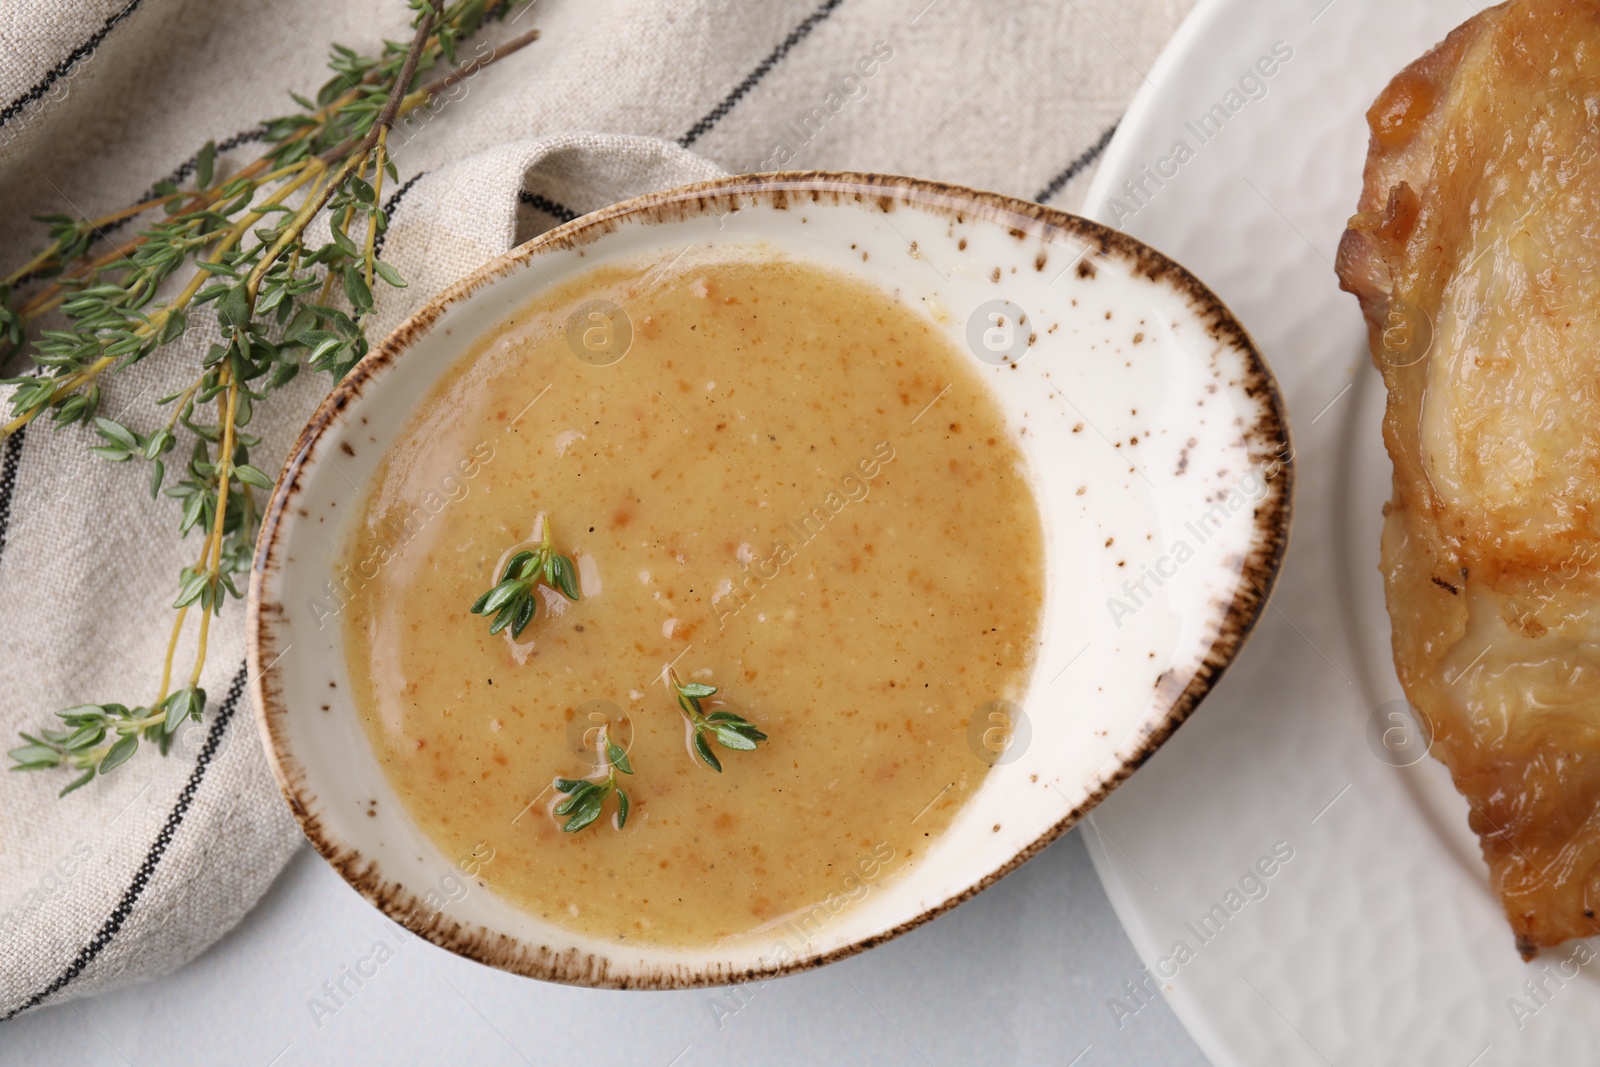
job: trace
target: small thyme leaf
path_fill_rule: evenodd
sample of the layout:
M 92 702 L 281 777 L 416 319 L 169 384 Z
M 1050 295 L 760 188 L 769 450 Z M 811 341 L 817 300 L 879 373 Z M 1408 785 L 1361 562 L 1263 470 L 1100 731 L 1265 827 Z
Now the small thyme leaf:
M 188 715 L 187 691 L 179 691 L 170 695 L 166 700 L 166 713 L 163 728 L 164 733 L 172 734 Z
M 369 311 L 373 306 L 373 296 L 358 267 L 352 264 L 344 269 L 344 286 L 347 297 L 351 305 L 359 311 Z M 352 244 L 350 252 L 353 256 L 359 253 Z
M 91 724 L 82 727 L 63 742 L 63 746 L 67 749 L 73 751 L 91 748 L 98 745 L 104 738 L 106 731 L 104 727 Z
M 530 597 L 522 602 L 516 610 L 512 626 L 513 637 L 519 638 L 536 613 L 537 605 L 537 599 Z
M 407 284 L 397 270 L 388 263 L 378 259 L 374 264 L 376 274 L 391 286 L 397 288 L 406 288 Z
M 216 148 L 215 141 L 207 141 L 198 155 L 196 162 L 196 185 L 201 188 L 209 187 L 212 181 Z
M 519 581 L 512 579 L 508 579 L 490 591 L 478 612 L 487 614 L 500 608 L 515 598 L 522 589 Z
M 41 745 L 30 745 L 10 750 L 9 757 L 17 763 L 32 766 L 54 766 L 60 763 L 59 753 L 55 749 Z
M 541 583 L 555 590 L 567 599 L 576 602 L 581 599 L 574 565 L 569 557 L 555 551 L 552 543 L 551 522 L 547 515 L 543 523 L 542 541 L 538 549 L 518 551 L 506 564 L 499 582 L 473 602 L 469 612 L 479 615 L 495 615 L 490 627 L 491 637 L 510 627 L 513 638 L 519 638 L 537 614 L 539 599 L 537 588 Z
M 564 816 L 573 811 L 582 798 L 588 795 L 588 786 L 584 785 L 572 790 L 570 796 L 565 800 L 559 803 L 554 809 L 554 814 L 558 816 Z
M 730 727 L 721 727 L 714 730 L 717 741 L 725 748 L 748 751 L 755 750 L 757 746 L 754 740 L 746 737 Z
M 566 556 L 555 555 L 552 561 L 552 575 L 554 588 L 569 600 L 576 602 L 580 599 L 580 594 L 574 565 Z
M 612 744 L 607 747 L 608 758 L 613 766 L 625 773 L 632 774 L 632 769 L 625 752 L 618 745 Z
M 693 736 L 694 747 L 701 757 L 711 769 L 719 773 L 722 771 L 722 764 L 710 747 L 704 735 L 700 730 L 696 729 Z
M 112 746 L 99 764 L 99 773 L 103 775 L 118 766 L 132 756 L 138 747 L 138 734 L 127 734 Z
M 75 779 L 66 786 L 58 793 L 58 797 L 63 797 L 77 789 L 89 783 L 96 775 L 96 771 L 91 768 Z
M 571 816 L 562 828 L 564 833 L 576 833 L 594 822 L 602 811 L 603 797 L 592 792 L 585 794 L 583 799 L 572 811 Z
M 511 621 L 516 606 L 508 603 L 502 607 L 491 624 L 489 632 L 492 637 L 508 627 Z
M 182 608 L 194 602 L 200 598 L 209 579 L 208 571 L 189 575 L 182 584 L 178 597 L 173 604 L 173 608 Z
M 240 464 L 234 468 L 234 472 L 241 482 L 249 485 L 268 490 L 272 489 L 274 482 L 265 473 L 254 467 L 247 464 Z

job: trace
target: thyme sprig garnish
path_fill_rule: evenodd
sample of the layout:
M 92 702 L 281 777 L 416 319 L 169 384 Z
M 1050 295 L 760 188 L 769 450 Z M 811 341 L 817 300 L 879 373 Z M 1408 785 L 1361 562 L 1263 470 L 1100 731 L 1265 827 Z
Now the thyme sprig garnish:
M 679 704 L 691 727 L 694 750 L 707 766 L 720 774 L 722 765 L 707 739 L 712 738 L 724 748 L 740 751 L 755 751 L 758 743 L 769 739 L 767 735 L 743 717 L 722 707 L 705 714 L 700 701 L 716 695 L 718 688 L 700 683 L 682 683 L 674 670 L 667 667 L 668 679 L 677 692 Z M 629 796 L 618 784 L 617 773 L 634 774 L 624 749 L 610 741 L 603 729 L 597 743 L 608 765 L 605 778 L 570 779 L 556 778 L 554 788 L 567 797 L 553 808 L 554 816 L 567 818 L 561 829 L 566 833 L 574 833 L 593 823 L 602 812 L 606 798 L 615 792 L 618 801 L 615 829 L 624 828 L 630 809 Z
M 553 549 L 550 519 L 545 517 L 540 548 L 518 552 L 509 561 L 499 582 L 475 601 L 470 610 L 473 614 L 494 616 L 489 632 L 493 636 L 510 626 L 513 638 L 519 638 L 536 614 L 538 602 L 537 586 L 541 583 L 553 588 L 568 600 L 576 602 L 581 599 L 575 567 L 571 558 Z
M 576 833 L 592 823 L 601 815 L 606 798 L 614 792 L 617 798 L 617 811 L 614 825 L 617 830 L 624 828 L 630 809 L 629 795 L 618 784 L 617 773 L 634 774 L 627 756 L 621 747 L 608 741 L 603 732 L 599 743 L 606 756 L 608 771 L 604 779 L 574 779 L 556 778 L 555 790 L 568 796 L 552 809 L 555 816 L 568 818 L 562 827 L 563 833 Z
M 400 274 L 378 258 L 379 239 L 388 222 L 381 208 L 385 178 L 397 180 L 387 133 L 398 120 L 468 74 L 534 40 L 533 32 L 431 83 L 419 84 L 419 73 L 442 60 L 453 65 L 458 42 L 489 17 L 502 15 L 519 0 L 412 0 L 414 34 L 408 43 L 387 42 L 376 58 L 336 45 L 330 60 L 333 76 L 312 99 L 291 94 L 301 111 L 262 123 L 267 149 L 260 158 L 224 177 L 212 142 L 194 157 L 192 188 L 159 182 L 146 200 L 97 219 L 46 216 L 48 244 L 0 281 L 0 363 L 25 348 L 37 373 L 9 378 L 11 418 L 0 427 L 1 440 L 47 413 L 54 424 L 87 423 L 98 437 L 90 450 L 111 461 L 148 463 L 148 491 L 178 503 L 180 537 L 197 528 L 204 534 L 194 562 L 181 570 L 159 690 L 150 705 L 87 704 L 56 713 L 65 726 L 22 735 L 26 744 L 10 753 L 16 770 L 67 766 L 81 772 L 63 793 L 127 761 L 143 737 L 167 751 L 175 724 L 204 710 L 205 694 L 199 687 L 211 620 L 240 590 L 233 577 L 247 571 L 262 513 L 255 490 L 271 490 L 272 480 L 249 460 L 260 439 L 246 431 L 256 408 L 307 365 L 339 378 L 368 351 L 363 318 L 373 307 L 376 280 L 404 287 Z M 143 431 L 98 414 L 101 378 L 143 360 L 184 336 L 195 308 L 214 305 L 219 329 L 187 386 L 155 402 L 169 411 Z M 186 619 L 198 607 L 197 649 L 187 682 L 174 689 L 174 662 Z M 108 234 L 132 218 L 160 211 L 159 217 L 113 248 Z M 157 301 L 157 289 L 188 264 L 193 273 L 175 296 Z M 194 439 L 186 461 L 169 482 L 167 467 L 181 437 Z M 321 245 L 308 237 L 317 218 L 327 217 L 330 239 Z M 32 323 L 54 311 L 65 325 L 31 334 Z M 349 310 L 332 306 L 337 291 Z
M 31 770 L 65 766 L 82 772 L 60 791 L 63 796 L 88 783 L 98 773 L 106 773 L 127 760 L 137 751 L 141 739 L 156 743 L 164 756 L 169 750 L 174 732 L 186 719 L 200 721 L 207 697 L 203 689 L 192 686 L 174 691 L 152 707 L 129 708 L 120 704 L 84 705 L 56 712 L 65 728 L 41 730 L 37 736 L 22 731 L 21 736 L 27 744 L 8 753 L 16 763 L 15 770 Z
M 740 751 L 754 751 L 758 742 L 770 740 L 767 735 L 739 714 L 720 708 L 706 715 L 700 702 L 713 696 L 720 690 L 716 687 L 694 682 L 682 684 L 675 671 L 668 668 L 669 680 L 676 690 L 678 702 L 690 725 L 694 750 L 710 769 L 720 773 L 723 765 L 709 744 L 708 737 L 714 738 L 723 748 Z

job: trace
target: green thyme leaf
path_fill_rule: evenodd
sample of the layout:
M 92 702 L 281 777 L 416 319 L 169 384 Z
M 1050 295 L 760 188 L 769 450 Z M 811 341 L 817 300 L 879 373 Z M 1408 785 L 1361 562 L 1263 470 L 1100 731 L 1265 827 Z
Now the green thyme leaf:
M 368 311 L 374 306 L 372 294 L 359 268 L 352 265 L 344 269 L 344 288 L 351 305 L 359 311 Z
M 523 588 L 516 579 L 509 579 L 490 591 L 482 606 L 481 613 L 485 614 L 497 610 L 518 596 Z
M 242 464 L 234 468 L 235 475 L 245 484 L 271 491 L 275 483 L 263 472 L 248 464 Z
M 603 802 L 603 796 L 593 792 L 585 793 L 582 800 L 572 810 L 571 816 L 562 828 L 565 833 L 574 833 L 586 827 L 595 821 L 601 813 Z
M 68 751 L 79 751 L 95 747 L 103 741 L 107 729 L 102 725 L 91 723 L 81 727 L 66 738 L 62 743 L 62 747 Z
M 607 748 L 608 759 L 614 768 L 628 774 L 634 774 L 626 754 L 620 746 L 611 743 Z
M 219 323 L 226 328 L 240 328 L 247 324 L 251 315 L 251 301 L 244 281 L 239 284 L 231 287 L 218 303 L 217 312 Z M 215 269 L 215 264 L 201 269 Z
M 215 141 L 207 141 L 200 151 L 196 161 L 196 185 L 202 189 L 210 186 L 212 180 L 216 149 Z
M 377 259 L 374 263 L 376 274 L 391 286 L 397 288 L 406 288 L 407 284 L 399 273 L 389 263 Z
M 93 767 L 85 771 L 66 786 L 58 793 L 58 797 L 63 797 L 88 783 L 93 780 L 97 772 Z
M 555 555 L 552 562 L 553 576 L 552 586 L 567 599 L 574 602 L 580 601 L 581 597 L 574 565 L 567 556 Z
M 201 572 L 192 574 L 183 582 L 177 598 L 173 604 L 173 608 L 181 608 L 193 603 L 201 597 L 209 581 L 209 572 Z
M 182 311 L 172 311 L 167 317 L 162 327 L 158 344 L 163 345 L 169 344 L 183 333 L 187 325 L 187 319 Z
M 57 749 L 40 744 L 23 746 L 9 751 L 8 756 L 17 763 L 27 765 L 26 767 L 15 767 L 12 769 L 31 769 L 35 767 L 60 765 L 62 755 Z
M 519 638 L 536 613 L 538 600 L 534 595 L 523 598 L 516 608 L 512 625 L 512 633 L 514 638 Z
M 590 788 L 590 783 L 584 783 L 577 788 L 571 791 L 571 795 L 565 800 L 559 803 L 554 809 L 554 814 L 558 816 L 564 816 L 573 811 L 583 798 L 588 795 Z
M 757 745 L 755 741 L 747 737 L 730 727 L 721 727 L 714 730 L 718 741 L 723 747 L 736 750 L 751 751 L 756 749 Z
M 187 691 L 179 691 L 170 695 L 166 700 L 166 712 L 163 729 L 166 734 L 172 734 L 182 722 L 188 717 L 189 705 L 187 698 Z
M 695 749 L 702 759 L 711 769 L 720 773 L 723 769 L 720 761 L 714 753 L 702 732 L 695 730 L 693 742 Z
M 135 435 L 124 427 L 109 419 L 96 417 L 94 421 L 94 426 L 99 434 L 115 445 L 129 452 L 141 450 L 140 443 Z
M 99 767 L 99 773 L 104 775 L 131 757 L 137 749 L 139 740 L 137 734 L 131 733 L 124 736 L 112 746 L 101 761 Z

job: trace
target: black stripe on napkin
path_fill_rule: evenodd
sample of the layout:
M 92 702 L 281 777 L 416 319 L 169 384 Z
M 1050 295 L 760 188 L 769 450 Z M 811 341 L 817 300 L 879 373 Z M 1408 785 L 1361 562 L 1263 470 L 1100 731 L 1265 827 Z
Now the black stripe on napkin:
M 518 193 L 519 201 L 536 209 L 554 218 L 563 223 L 572 221 L 578 217 L 578 213 L 571 209 L 542 195 L 523 190 Z
M 38 1005 L 70 984 L 88 967 L 113 940 L 125 923 L 158 867 L 188 811 L 244 694 L 248 668 L 242 665 L 234 678 L 213 722 L 191 773 L 151 847 L 110 915 L 64 971 L 44 989 L 2 1017 L 0 1022 Z
M 27 423 L 5 440 L 3 457 L 0 461 L 0 554 L 5 550 L 13 499 L 17 484 L 22 451 L 27 429 Z
M 385 202 L 382 209 L 386 218 L 391 220 L 394 211 L 414 185 L 427 174 L 423 171 L 413 176 L 395 190 Z M 387 226 L 374 237 L 374 257 L 380 256 L 383 250 L 387 232 Z
M 65 76 L 82 60 L 92 54 L 115 27 L 139 8 L 144 0 L 131 0 L 122 10 L 107 18 L 98 30 L 46 73 L 45 77 L 21 96 L 0 110 L 0 128 L 5 125 L 30 105 L 43 97 L 59 79 Z
M 257 126 L 238 133 L 222 141 L 216 142 L 215 151 L 221 154 L 246 144 L 263 140 L 267 132 L 264 126 Z M 199 149 L 163 180 L 177 185 L 197 169 L 200 154 Z M 104 239 L 135 221 L 136 216 L 127 216 L 96 230 L 97 237 Z M 14 289 L 46 276 L 50 271 L 44 268 L 18 278 L 13 284 Z M 140 199 L 140 203 L 157 199 L 161 194 L 152 186 Z
M 774 48 L 728 95 L 678 139 L 678 145 L 687 148 L 709 131 L 797 45 L 807 37 L 816 26 L 827 19 L 844 0 L 825 0 L 816 10 L 793 28 L 787 37 Z
M 1036 202 L 1043 203 L 1052 197 L 1103 153 L 1117 129 L 1120 119 L 1105 130 L 1096 142 L 1071 161 L 1066 168 L 1049 181 L 1033 198 Z
M 215 152 L 220 155 L 245 144 L 263 140 L 268 132 L 264 126 L 256 126 L 238 133 L 224 140 L 215 143 Z M 199 149 L 175 168 L 163 181 L 175 185 L 179 184 L 197 169 L 200 155 Z M 104 238 L 132 223 L 136 216 L 128 216 L 97 230 L 97 236 Z M 154 200 L 162 195 L 153 185 L 141 198 L 141 202 Z
M 264 125 L 257 125 L 234 135 L 226 139 L 215 143 L 215 152 L 220 155 L 245 144 L 258 142 L 266 138 L 267 130 Z M 194 154 L 172 171 L 163 181 L 175 185 L 181 182 L 197 169 L 201 150 L 197 150 Z M 146 200 L 154 199 L 160 195 L 153 187 L 145 196 Z

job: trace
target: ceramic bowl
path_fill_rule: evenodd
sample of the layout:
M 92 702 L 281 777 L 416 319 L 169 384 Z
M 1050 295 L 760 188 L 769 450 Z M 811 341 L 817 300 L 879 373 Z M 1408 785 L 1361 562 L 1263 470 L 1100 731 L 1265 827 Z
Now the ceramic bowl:
M 1195 708 L 1238 652 L 1270 594 L 1287 541 L 1294 465 L 1283 406 L 1271 374 L 1245 331 L 1214 295 L 1186 270 L 1136 240 L 1076 216 L 1007 197 L 902 177 L 843 173 L 795 173 L 727 178 L 634 199 L 565 224 L 508 253 L 434 299 L 370 354 L 323 402 L 297 441 L 266 513 L 250 583 L 249 671 L 259 724 L 275 775 L 306 836 L 351 884 L 385 913 L 436 944 L 484 963 L 534 977 L 600 987 L 679 988 L 769 977 L 839 959 L 912 929 L 988 886 L 1065 832 L 1138 767 Z M 990 387 L 1024 453 L 1044 521 L 1047 567 L 1043 648 L 1021 707 L 974 709 L 969 744 L 991 771 L 943 837 L 913 865 L 878 878 L 851 907 L 715 947 L 659 948 L 600 941 L 548 923 L 496 896 L 492 881 L 463 870 L 412 823 L 381 771 L 354 707 L 338 629 L 309 607 L 326 596 L 342 540 L 334 533 L 416 406 L 470 343 L 545 288 L 612 260 L 670 262 L 688 247 L 767 245 L 881 287 L 946 332 Z

